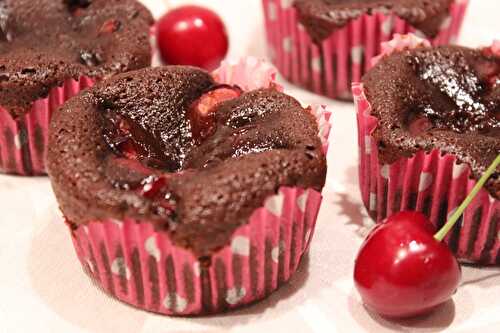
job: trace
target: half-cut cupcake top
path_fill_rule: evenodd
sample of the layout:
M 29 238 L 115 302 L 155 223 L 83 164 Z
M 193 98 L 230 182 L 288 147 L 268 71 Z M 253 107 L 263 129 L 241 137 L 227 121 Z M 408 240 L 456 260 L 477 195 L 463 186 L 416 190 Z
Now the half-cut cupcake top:
M 423 33 L 430 38 L 434 38 L 439 32 L 440 27 L 449 15 L 450 7 L 454 0 L 340 0 L 295 0 L 295 5 L 298 10 L 300 20 L 311 36 L 314 41 L 319 42 L 328 37 L 332 34 L 334 30 L 341 28 L 353 20 L 365 14 L 386 13 L 392 13 L 407 21 L 411 25 Z
M 149 30 L 154 21 L 148 10 L 135 0 L 5 0 L 0 2 L 0 106 L 8 110 L 14 116 L 19 116 L 27 112 L 32 102 L 40 98 L 46 97 L 50 89 L 71 78 L 77 79 L 82 75 L 99 78 L 103 78 L 112 74 L 145 67 L 151 65 L 151 53 L 149 39 Z
M 55 116 L 52 124 L 48 157 L 48 167 L 54 189 L 62 210 L 70 223 L 77 225 L 108 218 L 132 218 L 154 224 L 156 228 L 168 232 L 174 241 L 202 256 L 223 246 L 237 228 L 246 223 L 254 210 L 262 206 L 267 197 L 276 193 L 280 186 L 294 186 L 322 190 L 326 175 L 326 163 L 315 117 L 291 97 L 272 88 L 243 92 L 238 87 L 217 84 L 208 73 L 194 68 L 173 66 L 137 71 L 119 75 L 70 100 Z
M 458 46 L 444 46 L 435 48 L 422 47 L 385 56 L 363 79 L 365 93 L 372 107 L 372 115 L 378 119 L 378 125 L 372 134 L 378 143 L 380 157 L 383 163 L 391 163 L 402 157 L 412 156 L 417 151 L 438 149 L 442 152 L 455 155 L 459 161 L 469 165 L 475 177 L 479 178 L 489 165 L 500 152 L 500 56 L 495 55 L 491 48 L 477 50 Z M 493 197 L 500 198 L 500 168 L 486 185 Z

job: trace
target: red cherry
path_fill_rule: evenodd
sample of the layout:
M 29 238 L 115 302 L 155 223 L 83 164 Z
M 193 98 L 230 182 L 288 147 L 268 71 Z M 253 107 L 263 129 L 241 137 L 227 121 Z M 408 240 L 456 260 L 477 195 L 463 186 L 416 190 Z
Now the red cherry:
M 451 298 L 458 286 L 461 278 L 461 268 L 456 258 L 445 244 L 436 240 L 434 236 L 434 227 L 423 214 L 414 212 L 402 212 L 389 217 L 384 223 L 377 226 L 369 235 L 362 246 L 356 260 L 354 274 L 355 285 L 365 305 L 369 308 L 384 316 L 398 318 L 409 317 L 426 313 Z
M 208 92 L 203 95 L 191 105 L 188 115 L 190 120 L 193 137 L 199 143 L 211 135 L 212 135 L 215 130 L 215 107 L 225 101 L 239 97 L 242 92 L 239 88 L 235 87 L 222 85 Z
M 228 39 L 224 24 L 218 15 L 212 11 L 202 7 L 194 6 L 181 6 L 169 12 L 158 21 L 157 26 L 157 36 L 159 49 L 163 59 L 166 63 L 174 65 L 190 65 L 200 67 L 208 70 L 212 70 L 216 68 L 226 55 L 228 50 Z

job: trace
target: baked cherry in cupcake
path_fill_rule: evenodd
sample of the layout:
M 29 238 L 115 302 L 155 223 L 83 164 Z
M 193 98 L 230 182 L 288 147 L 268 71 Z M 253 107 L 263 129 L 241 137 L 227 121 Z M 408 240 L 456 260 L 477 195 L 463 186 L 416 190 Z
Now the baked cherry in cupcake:
M 149 30 L 154 21 L 148 10 L 135 0 L 114 1 L 100 0 L 43 0 L 39 1 L 17 0 L 5 0 L 0 5 L 0 171 L 25 175 L 37 175 L 45 173 L 44 157 L 46 149 L 48 124 L 54 110 L 66 100 L 97 81 L 119 73 L 150 66 L 151 62 L 151 51 L 149 41 Z
M 422 44 L 413 44 L 414 48 L 395 51 L 390 55 L 382 56 L 377 65 L 364 77 L 362 85 L 353 87 L 357 102 L 361 161 L 360 168 L 360 182 L 365 203 L 372 217 L 380 221 L 396 212 L 406 210 L 417 210 L 427 215 L 438 229 L 444 224 L 500 151 L 500 55 L 495 48 L 473 49 L 456 46 L 428 47 Z M 498 168 L 481 192 L 467 210 L 447 240 L 449 246 L 461 260 L 487 264 L 500 264 L 500 241 L 498 237 L 498 215 L 500 211 L 500 181 Z
M 55 116 L 51 127 L 48 166 L 53 188 L 72 233 L 78 255 L 92 278 L 109 293 L 121 300 L 147 310 L 167 314 L 188 315 L 218 312 L 253 302 L 266 296 L 291 277 L 308 245 L 318 211 L 326 175 L 326 162 L 317 118 L 310 108 L 305 109 L 293 98 L 281 92 L 272 84 L 248 92 L 230 82 L 218 82 L 208 73 L 196 68 L 171 66 L 137 71 L 117 76 L 99 84 L 67 102 Z
M 316 93 L 337 99 L 352 99 L 351 86 L 352 82 L 360 82 L 362 75 L 371 67 L 371 59 L 380 53 L 380 44 L 391 39 L 396 34 L 404 34 L 416 31 L 435 45 L 442 45 L 452 43 L 457 39 L 468 2 L 467 0 L 438 0 L 432 1 L 418 0 L 303 0 L 285 1 L 281 0 L 263 0 L 270 55 L 282 74 L 290 81 Z

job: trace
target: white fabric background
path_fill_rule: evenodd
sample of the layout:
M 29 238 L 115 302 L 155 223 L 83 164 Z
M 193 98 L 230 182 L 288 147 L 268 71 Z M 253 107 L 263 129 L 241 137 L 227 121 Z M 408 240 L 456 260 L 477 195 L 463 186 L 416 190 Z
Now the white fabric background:
M 318 220 L 318 226 L 309 257 L 289 284 L 261 303 L 232 313 L 212 317 L 184 319 L 163 317 L 136 310 L 110 298 L 97 289 L 83 273 L 77 260 L 66 228 L 61 222 L 48 180 L 44 178 L 34 179 L 0 176 L 0 332 L 113 332 L 126 333 L 167 332 L 176 333 L 199 332 L 265 332 L 273 330 L 287 332 L 388 332 L 395 331 L 428 332 L 500 332 L 500 268 L 465 268 L 463 282 L 453 300 L 428 317 L 391 323 L 365 311 L 353 289 L 351 274 L 354 257 L 369 223 L 361 203 L 357 183 L 357 150 L 355 117 L 352 105 L 321 98 L 288 85 L 287 91 L 305 103 L 327 103 L 334 111 L 332 141 L 329 157 L 329 172 L 324 204 Z M 225 0 L 169 1 L 170 5 L 197 2 L 213 8 L 225 19 L 231 38 L 231 58 L 246 55 L 266 56 L 260 0 Z M 488 43 L 495 37 L 500 38 L 500 2 L 496 0 L 471 0 L 472 4 L 466 19 L 462 42 L 473 46 Z M 158 17 L 167 7 L 163 0 L 143 0 Z

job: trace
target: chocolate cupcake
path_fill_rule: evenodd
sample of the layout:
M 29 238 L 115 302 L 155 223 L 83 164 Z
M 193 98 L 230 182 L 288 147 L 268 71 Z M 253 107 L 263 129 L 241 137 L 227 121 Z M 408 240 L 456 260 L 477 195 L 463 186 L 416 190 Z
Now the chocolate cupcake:
M 304 108 L 293 98 L 279 91 L 264 67 L 259 62 L 245 61 L 237 65 L 224 68 L 213 76 L 199 69 L 175 66 L 141 70 L 120 75 L 99 84 L 67 102 L 54 117 L 49 141 L 48 168 L 53 188 L 72 235 L 77 253 L 88 274 L 110 295 L 145 310 L 172 315 L 195 315 L 219 312 L 253 302 L 268 295 L 291 277 L 308 247 L 319 208 L 326 175 L 325 150 L 329 127 L 322 108 Z M 259 90 L 243 91 L 259 82 Z
M 0 171 L 24 175 L 39 175 L 45 173 L 44 157 L 47 148 L 48 124 L 54 110 L 81 90 L 93 85 L 95 81 L 106 78 L 118 73 L 150 66 L 151 62 L 151 51 L 149 43 L 149 30 L 154 21 L 148 10 L 135 0 L 114 1 L 102 0 L 42 0 L 38 1 L 20 0 L 4 0 L 0 5 Z
M 346 0 L 263 0 L 268 41 L 271 58 L 283 76 L 293 83 L 301 86 L 315 93 L 338 99 L 352 99 L 351 90 L 351 82 L 360 82 L 362 75 L 371 67 L 371 59 L 380 53 L 380 44 L 391 39 L 395 33 L 403 34 L 417 32 L 437 45 L 453 43 L 457 39 L 468 2 L 467 0 Z
M 359 141 L 360 149 L 360 184 L 364 202 L 371 216 L 379 222 L 396 212 L 404 210 L 416 210 L 425 213 L 439 229 L 461 203 L 485 170 L 500 152 L 500 53 L 497 47 L 477 49 L 455 46 L 430 47 L 421 43 L 407 42 L 412 37 L 405 37 L 390 45 L 400 48 L 381 57 L 377 65 L 364 76 L 362 84 L 354 86 L 353 91 L 358 108 Z M 500 264 L 500 241 L 498 237 L 500 213 L 500 169 L 496 171 L 482 191 L 467 209 L 461 221 L 447 239 L 448 244 L 461 260 L 485 264 Z M 412 45 L 411 49 L 405 49 L 404 45 Z

